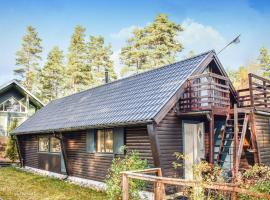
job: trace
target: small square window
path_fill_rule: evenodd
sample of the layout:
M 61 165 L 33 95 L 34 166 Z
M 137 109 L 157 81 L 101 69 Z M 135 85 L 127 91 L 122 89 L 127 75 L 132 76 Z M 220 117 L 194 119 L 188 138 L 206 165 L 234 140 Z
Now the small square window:
M 39 137 L 39 152 L 48 152 L 49 150 L 49 137 Z

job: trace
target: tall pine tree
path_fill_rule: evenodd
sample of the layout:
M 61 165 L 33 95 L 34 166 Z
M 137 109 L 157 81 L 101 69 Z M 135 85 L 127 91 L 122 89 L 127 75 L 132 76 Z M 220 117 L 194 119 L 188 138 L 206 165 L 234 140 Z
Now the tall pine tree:
M 38 93 L 38 74 L 40 69 L 39 67 L 39 63 L 41 60 L 41 55 L 40 55 L 42 51 L 41 41 L 35 28 L 31 26 L 28 26 L 26 31 L 26 35 L 22 38 L 22 46 L 20 50 L 16 52 L 16 62 L 17 68 L 14 70 L 14 74 L 19 77 L 19 79 L 27 89 L 36 94 Z
M 104 38 L 101 36 L 90 36 L 89 39 L 87 46 L 88 53 L 87 54 L 87 64 L 88 68 L 87 70 L 91 71 L 92 76 L 93 80 L 93 85 L 99 85 L 103 83 L 104 83 L 105 75 L 105 70 L 108 70 L 109 80 L 115 80 L 117 77 L 115 72 L 113 68 L 113 62 L 111 59 L 112 52 L 111 47 L 111 45 L 106 46 L 104 42 Z
M 88 69 L 87 71 L 86 62 L 86 54 L 85 33 L 85 28 L 81 27 L 83 26 L 76 26 L 73 34 L 71 38 L 71 42 L 70 43 L 68 56 L 67 73 L 69 78 L 68 82 L 68 86 L 71 94 L 72 93 L 78 92 L 89 87 L 91 82 L 91 73 Z
M 261 48 L 260 51 L 259 61 L 263 72 L 263 76 L 267 77 L 265 78 L 270 78 L 270 54 L 268 53 L 268 49 L 266 48 Z
M 52 100 L 64 96 L 65 73 L 64 62 L 64 58 L 63 51 L 61 51 L 58 47 L 54 47 L 49 53 L 48 56 L 47 61 L 44 67 L 41 72 L 41 86 L 42 90 L 41 97 L 44 102 L 47 103 Z
M 159 14 L 152 23 L 141 29 L 135 29 L 133 32 L 133 37 L 129 38 L 126 46 L 122 48 L 120 55 L 120 60 L 125 66 L 122 71 L 122 74 L 127 73 L 131 73 L 138 72 L 158 67 L 174 62 L 177 54 L 183 49 L 182 44 L 178 41 L 176 36 L 179 32 L 183 30 L 180 24 L 177 24 L 169 20 L 168 16 L 164 14 Z

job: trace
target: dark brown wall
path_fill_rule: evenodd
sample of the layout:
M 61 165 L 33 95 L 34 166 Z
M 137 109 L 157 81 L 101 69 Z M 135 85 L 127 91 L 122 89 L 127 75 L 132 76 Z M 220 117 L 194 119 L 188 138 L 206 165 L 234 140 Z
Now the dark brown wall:
M 257 142 L 260 154 L 261 162 L 266 165 L 270 166 L 270 136 L 269 121 L 270 117 L 268 116 L 256 114 L 255 117 L 255 126 L 257 138 Z
M 62 172 L 61 171 L 61 159 L 60 154 L 43 153 L 39 153 L 38 150 L 38 136 L 36 135 L 22 135 L 24 136 L 19 136 L 19 142 L 21 149 L 21 153 L 24 161 L 24 165 L 30 167 L 46 170 L 58 173 Z
M 160 164 L 162 169 L 165 176 L 174 176 L 176 172 L 173 168 L 171 164 L 175 161 L 175 157 L 174 153 L 177 152 L 183 152 L 183 143 L 182 139 L 181 122 L 180 118 L 177 116 L 173 109 L 172 109 L 161 122 L 157 125 L 156 130 L 160 151 Z
M 64 141 L 66 145 L 68 162 L 70 169 L 70 175 L 99 181 L 103 181 L 111 165 L 113 159 L 113 155 L 100 154 L 94 153 L 88 153 L 86 150 L 86 131 L 80 131 L 82 132 L 63 133 L 64 137 Z M 60 161 L 60 155 L 54 154 L 38 153 L 38 136 L 34 135 L 26 135 L 22 136 L 19 136 L 21 151 L 25 166 L 47 170 L 55 172 L 60 173 L 61 168 Z M 128 150 L 137 150 L 140 154 L 141 158 L 147 159 L 150 166 L 153 166 L 153 161 L 151 147 L 150 142 L 147 131 L 146 126 L 142 126 L 138 127 L 131 127 L 125 128 L 125 142 Z
M 104 154 L 90 153 L 86 152 L 86 132 L 75 132 L 73 133 L 68 133 L 64 134 L 67 151 L 68 162 L 71 172 L 70 176 L 75 176 L 83 178 L 86 178 L 99 181 L 103 181 L 111 165 L 114 156 Z M 133 127 L 125 128 L 125 137 L 126 145 L 129 150 L 137 150 L 140 154 L 143 159 L 147 159 L 149 164 L 152 165 L 153 163 L 152 155 L 150 145 L 150 141 L 147 133 L 146 126 L 141 127 Z
M 160 148 L 160 164 L 162 169 L 165 176 L 173 176 L 177 175 L 183 176 L 183 169 L 182 167 L 177 170 L 178 171 L 174 170 L 172 163 L 176 160 L 174 153 L 176 152 L 183 153 L 183 142 L 182 124 L 184 120 L 196 121 L 201 122 L 205 122 L 205 148 L 206 160 L 209 156 L 209 124 L 206 117 L 179 117 L 173 108 L 166 116 L 157 126 L 156 131 L 158 137 L 158 141 Z
M 31 135 L 24 135 L 22 136 L 18 136 L 20 148 L 24 163 L 25 166 L 33 167 L 34 168 L 38 168 L 38 143 L 37 136 Z

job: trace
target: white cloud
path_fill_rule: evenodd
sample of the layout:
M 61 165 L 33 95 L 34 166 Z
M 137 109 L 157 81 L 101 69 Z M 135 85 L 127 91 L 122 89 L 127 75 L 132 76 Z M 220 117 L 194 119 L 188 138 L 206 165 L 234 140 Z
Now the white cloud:
M 183 54 L 184 53 L 186 53 L 192 50 L 196 53 L 198 53 L 212 49 L 214 49 L 218 50 L 223 47 L 226 43 L 226 41 L 224 37 L 215 29 L 213 27 L 204 25 L 194 21 L 195 20 L 189 19 L 187 19 L 183 21 L 182 25 L 184 29 L 184 31 L 180 33 L 179 33 L 178 37 L 179 41 L 183 44 L 184 48 Z
M 131 26 L 122 28 L 119 32 L 110 34 L 110 36 L 112 39 L 116 39 L 125 40 L 132 36 L 132 31 L 137 28 L 140 28 L 137 26 L 133 25 Z

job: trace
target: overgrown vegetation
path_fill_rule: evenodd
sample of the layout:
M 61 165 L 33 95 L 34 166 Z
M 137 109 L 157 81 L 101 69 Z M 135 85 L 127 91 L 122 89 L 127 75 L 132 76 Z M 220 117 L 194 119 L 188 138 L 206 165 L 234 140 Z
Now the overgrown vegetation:
M 270 167 L 266 166 L 264 166 L 254 165 L 254 166 L 247 170 L 243 173 L 242 177 L 240 177 L 238 181 L 241 182 L 241 187 L 255 192 L 266 193 L 270 194 Z M 246 200 L 254 200 L 258 198 L 253 198 L 249 196 L 245 195 L 239 195 L 241 199 Z
M 64 200 L 102 200 L 106 199 L 106 193 L 96 191 L 73 184 L 65 182 L 66 181 L 36 175 L 18 170 L 14 168 L 0 168 L 0 199 L 9 200 L 45 200 Z
M 13 162 L 19 159 L 16 145 L 16 141 L 13 135 L 12 137 L 10 134 L 18 125 L 18 120 L 16 119 L 12 121 L 11 122 L 8 128 L 8 130 L 9 136 L 7 144 L 5 151 L 5 157 L 10 159 Z
M 116 158 L 114 159 L 108 175 L 106 179 L 106 183 L 107 187 L 106 191 L 108 199 L 115 200 L 120 200 L 122 197 L 122 187 L 121 183 L 122 181 L 122 177 L 121 172 L 125 171 L 136 170 L 146 169 L 148 167 L 147 162 L 146 160 L 141 159 L 139 153 L 136 151 L 131 151 L 126 154 L 124 158 Z M 144 189 L 145 185 L 145 181 L 135 180 L 129 180 L 129 198 L 132 199 L 138 199 L 139 197 L 139 191 Z
M 221 191 L 211 190 L 204 188 L 204 185 L 210 185 L 214 183 L 218 183 L 231 182 L 232 180 L 228 175 L 227 171 L 225 172 L 221 167 L 216 165 L 212 165 L 205 161 L 200 162 L 200 163 L 193 165 L 193 179 L 199 183 L 195 188 L 188 187 L 184 189 L 184 195 L 193 200 L 214 200 L 218 199 L 222 200 L 225 199 L 230 199 L 231 196 Z M 240 188 L 246 189 L 254 192 L 261 193 L 270 194 L 270 167 L 261 165 L 253 165 L 248 169 L 243 172 L 239 172 L 237 178 L 236 183 L 238 183 Z M 175 152 L 176 161 L 172 163 L 175 169 L 184 168 L 183 162 L 189 158 L 181 153 Z M 258 198 L 247 195 L 241 194 L 237 194 L 238 199 L 247 200 L 254 200 Z

